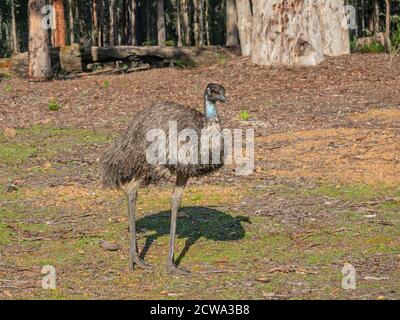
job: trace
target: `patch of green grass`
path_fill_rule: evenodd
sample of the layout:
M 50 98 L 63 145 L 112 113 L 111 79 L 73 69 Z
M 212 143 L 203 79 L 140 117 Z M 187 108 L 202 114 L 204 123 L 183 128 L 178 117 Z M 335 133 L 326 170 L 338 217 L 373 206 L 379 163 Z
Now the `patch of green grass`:
M 385 49 L 383 45 L 377 42 L 375 42 L 369 45 L 366 45 L 358 49 L 359 52 L 364 53 L 380 53 L 384 52 Z
M 110 83 L 109 80 L 105 80 L 103 83 L 103 87 L 105 88 L 109 88 L 110 87 Z
M 55 101 L 51 101 L 48 103 L 48 107 L 49 111 L 57 111 L 62 107 Z
M 248 121 L 250 117 L 250 116 L 249 112 L 243 109 L 242 109 L 239 115 L 239 118 L 244 121 Z
M 5 84 L 4 87 L 4 91 L 8 93 L 12 91 L 12 86 L 9 84 Z
M 7 225 L 1 222 L 0 223 L 0 245 L 4 245 L 9 243 L 10 241 L 10 233 L 7 227 Z
M 20 143 L 3 143 L 0 147 L 0 162 L 2 162 L 10 165 L 25 162 L 31 157 L 38 153 L 38 149 L 35 147 Z
M 395 188 L 390 186 L 382 185 L 376 186 L 372 186 L 365 184 L 341 185 L 334 185 L 324 184 L 326 185 L 321 185 L 314 189 L 310 190 L 305 190 L 306 195 L 321 195 L 333 198 L 343 199 L 341 200 L 365 201 L 385 196 L 392 195 L 396 195 L 400 192 Z

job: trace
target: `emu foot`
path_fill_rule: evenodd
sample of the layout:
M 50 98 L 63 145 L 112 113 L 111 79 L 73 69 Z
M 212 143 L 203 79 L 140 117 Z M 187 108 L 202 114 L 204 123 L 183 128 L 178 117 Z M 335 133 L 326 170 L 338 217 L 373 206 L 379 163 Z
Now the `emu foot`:
M 180 268 L 173 264 L 167 264 L 167 268 L 166 266 L 167 271 L 170 275 L 174 275 L 189 276 L 192 274 L 189 270 L 187 270 Z
M 130 268 L 132 272 L 133 270 L 135 265 L 139 268 L 145 270 L 153 270 L 154 268 L 154 267 L 143 262 L 143 260 L 136 255 L 132 255 L 130 259 Z

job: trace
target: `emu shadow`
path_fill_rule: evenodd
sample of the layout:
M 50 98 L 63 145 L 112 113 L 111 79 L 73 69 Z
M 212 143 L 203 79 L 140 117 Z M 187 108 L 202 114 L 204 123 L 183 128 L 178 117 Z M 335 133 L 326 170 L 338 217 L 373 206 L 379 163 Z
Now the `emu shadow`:
M 243 239 L 245 235 L 245 230 L 242 225 L 242 222 L 251 223 L 248 217 L 239 216 L 233 217 L 223 212 L 205 207 L 183 207 L 179 210 L 184 211 L 189 217 L 182 217 L 177 219 L 177 237 L 182 238 L 186 238 L 185 246 L 180 254 L 176 259 L 176 265 L 179 265 L 181 261 L 194 243 L 202 237 L 210 240 L 219 241 L 230 241 Z M 154 240 L 164 235 L 169 235 L 170 229 L 170 223 L 171 211 L 164 211 L 147 216 L 138 220 L 137 223 L 138 233 L 155 231 L 146 237 L 146 241 L 140 256 L 143 260 Z

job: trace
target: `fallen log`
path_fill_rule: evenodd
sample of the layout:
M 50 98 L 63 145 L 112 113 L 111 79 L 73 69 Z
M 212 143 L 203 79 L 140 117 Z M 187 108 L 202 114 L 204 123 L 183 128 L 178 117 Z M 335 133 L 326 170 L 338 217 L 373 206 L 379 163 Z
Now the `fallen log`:
M 181 48 L 171 47 L 141 46 L 90 47 L 86 46 L 72 45 L 59 48 L 51 48 L 51 56 L 53 73 L 72 73 L 87 72 L 90 68 L 92 64 L 103 63 L 118 62 L 134 64 L 138 67 L 142 64 L 147 64 L 151 67 L 162 67 L 172 65 L 176 65 L 182 67 L 190 67 L 207 66 L 219 63 L 224 63 L 231 58 L 231 54 L 224 49 L 217 47 L 206 47 L 202 48 L 196 47 L 185 47 Z M 10 59 L 9 67 L 12 72 L 20 76 L 25 76 L 27 68 L 28 56 L 27 52 L 13 55 Z

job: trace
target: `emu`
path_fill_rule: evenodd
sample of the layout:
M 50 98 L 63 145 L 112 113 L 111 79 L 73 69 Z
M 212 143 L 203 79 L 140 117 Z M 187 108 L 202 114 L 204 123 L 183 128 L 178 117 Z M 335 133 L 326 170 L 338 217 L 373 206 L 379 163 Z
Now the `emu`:
M 135 266 L 150 271 L 153 267 L 145 263 L 139 256 L 136 235 L 135 217 L 137 194 L 139 187 L 158 182 L 165 178 L 176 177 L 176 181 L 171 201 L 171 219 L 169 247 L 167 261 L 167 272 L 174 274 L 187 275 L 191 272 L 180 268 L 174 264 L 174 247 L 175 243 L 177 214 L 179 209 L 184 188 L 189 178 L 204 176 L 223 167 L 223 136 L 216 106 L 217 101 L 227 103 L 224 87 L 218 84 L 210 83 L 204 93 L 204 114 L 194 109 L 171 102 L 157 103 L 135 115 L 124 134 L 107 149 L 102 159 L 103 175 L 103 184 L 108 187 L 119 189 L 123 188 L 127 194 L 131 241 L 130 245 L 130 267 L 132 271 Z M 149 163 L 145 155 L 150 143 L 147 139 L 147 134 L 150 130 L 161 129 L 166 135 L 166 141 L 169 141 L 169 127 L 171 120 L 176 122 L 178 132 L 184 129 L 193 129 L 200 138 L 204 128 L 210 132 L 220 133 L 217 144 L 212 143 L 208 150 L 209 160 L 214 153 L 219 152 L 221 156 L 220 161 L 214 161 L 191 163 L 177 161 L 173 163 Z

